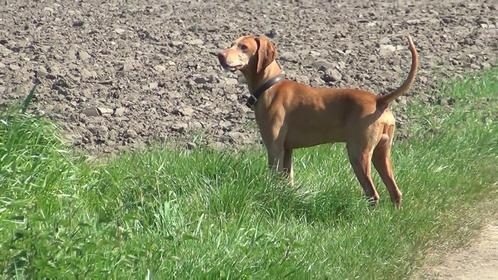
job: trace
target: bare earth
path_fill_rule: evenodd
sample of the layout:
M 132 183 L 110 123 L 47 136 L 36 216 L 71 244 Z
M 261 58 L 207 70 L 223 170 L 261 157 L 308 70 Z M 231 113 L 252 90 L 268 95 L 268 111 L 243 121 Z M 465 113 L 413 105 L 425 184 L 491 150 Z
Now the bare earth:
M 472 242 L 470 246 L 451 253 L 444 257 L 443 262 L 433 267 L 428 268 L 424 274 L 417 277 L 419 279 L 453 279 L 457 280 L 460 279 L 493 280 L 498 279 L 498 219 L 485 227 L 477 238 Z
M 105 153 L 160 142 L 183 142 L 189 148 L 201 143 L 219 147 L 257 143 L 259 136 L 254 127 L 254 114 L 245 106 L 244 97 L 249 93 L 236 74 L 222 71 L 214 54 L 240 36 L 248 34 L 265 34 L 276 44 L 279 52 L 277 58 L 288 78 L 316 86 L 343 87 L 360 87 L 381 95 L 395 89 L 407 75 L 410 61 L 405 35 L 411 33 L 420 55 L 420 67 L 416 83 L 409 93 L 391 106 L 396 113 L 398 137 L 410 137 L 410 121 L 404 113 L 414 99 L 439 106 L 452 106 L 454 100 L 437 96 L 433 89 L 443 81 L 461 76 L 468 72 L 489 68 L 496 64 L 498 51 L 497 0 L 464 1 L 460 0 L 430 1 L 299 0 L 295 1 L 200 1 L 132 0 L 86 1 L 48 0 L 0 0 L 0 105 L 22 100 L 30 90 L 36 77 L 41 81 L 31 107 L 32 112 L 54 119 L 65 130 L 69 145 L 93 153 Z

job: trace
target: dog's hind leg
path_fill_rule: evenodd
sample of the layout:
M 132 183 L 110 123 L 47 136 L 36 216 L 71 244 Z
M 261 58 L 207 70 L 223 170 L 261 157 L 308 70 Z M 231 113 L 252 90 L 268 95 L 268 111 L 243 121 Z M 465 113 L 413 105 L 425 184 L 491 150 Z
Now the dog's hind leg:
M 392 201 L 396 208 L 400 208 L 402 200 L 402 194 L 398 187 L 394 178 L 393 170 L 391 161 L 390 157 L 391 151 L 391 146 L 393 138 L 394 132 L 394 126 L 391 125 L 385 128 L 381 139 L 375 148 L 373 154 L 373 163 L 381 178 L 388 190 Z
M 371 177 L 371 161 L 373 149 L 368 143 L 360 143 L 357 142 L 353 143 L 348 143 L 347 148 L 350 161 L 355 174 L 361 185 L 364 191 L 365 195 L 368 199 L 373 205 L 377 205 L 379 200 L 379 195 L 375 188 L 373 181 Z

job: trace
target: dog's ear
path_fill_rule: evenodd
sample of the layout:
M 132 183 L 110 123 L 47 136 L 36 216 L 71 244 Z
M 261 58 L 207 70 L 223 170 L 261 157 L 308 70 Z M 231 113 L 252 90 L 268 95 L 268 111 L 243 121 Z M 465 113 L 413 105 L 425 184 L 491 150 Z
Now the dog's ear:
M 272 43 L 264 36 L 260 36 L 255 38 L 256 41 L 258 45 L 257 56 L 258 54 L 257 61 L 256 72 L 258 73 L 262 71 L 271 63 L 275 60 L 276 54 L 276 49 Z

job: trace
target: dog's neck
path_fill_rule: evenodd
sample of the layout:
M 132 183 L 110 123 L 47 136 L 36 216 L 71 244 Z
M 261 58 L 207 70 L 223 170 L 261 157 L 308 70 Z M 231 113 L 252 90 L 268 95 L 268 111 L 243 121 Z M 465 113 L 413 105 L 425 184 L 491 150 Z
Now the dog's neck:
M 264 70 L 257 73 L 253 71 L 242 71 L 247 83 L 250 93 L 252 94 L 261 86 L 266 82 L 271 79 L 277 76 L 282 74 L 282 70 L 276 61 L 271 62 Z

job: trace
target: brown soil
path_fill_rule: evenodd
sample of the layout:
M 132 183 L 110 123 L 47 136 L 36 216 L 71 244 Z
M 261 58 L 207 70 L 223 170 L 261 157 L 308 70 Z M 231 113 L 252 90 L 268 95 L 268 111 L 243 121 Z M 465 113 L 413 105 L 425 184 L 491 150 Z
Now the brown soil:
M 398 136 L 407 137 L 410 122 L 403 113 L 414 99 L 450 107 L 453 101 L 441 99 L 433 90 L 440 81 L 461 76 L 464 72 L 488 68 L 496 64 L 498 42 L 496 16 L 498 7 L 495 1 L 362 1 L 277 1 L 264 3 L 257 1 L 174 1 L 154 0 L 106 1 L 86 0 L 18 1 L 0 0 L 0 105 L 23 99 L 29 91 L 36 76 L 41 82 L 31 108 L 34 113 L 44 115 L 58 122 L 63 128 L 71 145 L 94 153 L 111 152 L 154 142 L 169 142 L 180 139 L 190 148 L 200 143 L 218 147 L 256 143 L 260 140 L 254 126 L 253 113 L 245 107 L 243 100 L 248 91 L 235 74 L 223 72 L 213 54 L 243 34 L 264 34 L 277 44 L 279 51 L 278 60 L 289 78 L 317 86 L 360 87 L 382 94 L 397 87 L 407 75 L 410 61 L 404 34 L 411 33 L 421 56 L 421 66 L 416 84 L 408 95 L 392 106 L 397 113 Z

